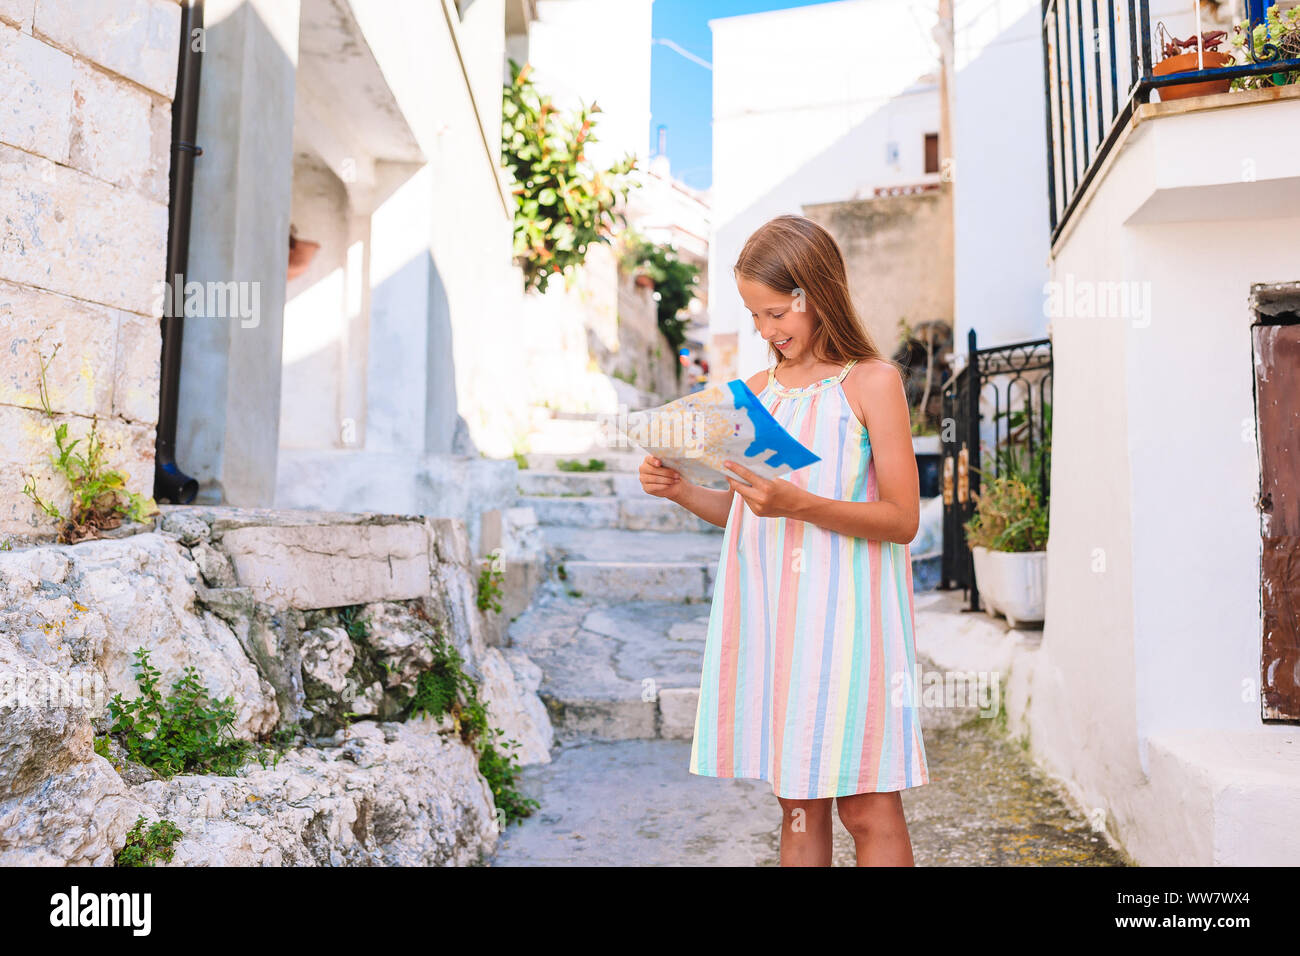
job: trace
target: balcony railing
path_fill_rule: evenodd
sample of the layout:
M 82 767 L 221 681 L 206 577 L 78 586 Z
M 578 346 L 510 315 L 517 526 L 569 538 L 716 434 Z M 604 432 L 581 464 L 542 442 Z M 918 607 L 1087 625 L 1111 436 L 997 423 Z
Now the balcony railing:
M 1253 40 L 1255 28 L 1265 23 L 1270 0 L 1245 0 L 1250 27 L 1244 49 L 1245 63 L 1162 75 L 1154 75 L 1153 36 L 1149 0 L 1042 0 L 1042 32 L 1050 224 L 1054 243 L 1140 103 L 1148 102 L 1152 91 L 1172 84 L 1300 72 L 1300 60 L 1289 50 L 1286 55 L 1272 39 L 1258 45 Z

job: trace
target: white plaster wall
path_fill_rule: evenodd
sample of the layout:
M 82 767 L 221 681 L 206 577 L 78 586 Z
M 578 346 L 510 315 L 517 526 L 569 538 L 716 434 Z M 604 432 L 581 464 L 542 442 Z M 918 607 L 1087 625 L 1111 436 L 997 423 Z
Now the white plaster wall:
M 466 85 L 444 15 L 437 5 L 414 0 L 359 0 L 353 6 L 358 22 L 428 163 L 404 193 L 385 202 L 390 211 L 376 214 L 371 279 L 376 311 L 385 308 L 399 335 L 393 366 L 371 355 L 369 385 L 373 410 L 376 389 L 389 391 L 384 402 L 395 407 L 426 399 L 422 441 L 427 452 L 451 452 L 460 413 L 478 449 L 494 457 L 511 454 L 511 435 L 522 428 L 526 407 L 517 371 L 526 358 L 517 345 L 522 282 L 510 261 L 512 217 L 497 161 L 500 133 L 500 90 L 489 90 L 480 102 Z M 491 48 L 481 32 L 462 49 L 499 64 L 504 53 L 504 34 L 498 30 Z M 413 383 L 398 377 L 408 360 L 414 360 L 424 351 L 428 371 Z M 478 0 L 486 9 L 474 15 L 485 17 L 501 0 Z
M 764 348 L 736 291 L 732 267 L 748 235 L 770 218 L 785 213 L 801 214 L 803 205 L 870 196 L 874 187 L 938 180 L 924 173 L 924 134 L 939 131 L 939 97 L 933 79 L 917 84 L 922 76 L 937 71 L 937 50 L 929 35 L 934 15 L 904 0 L 848 0 L 710 21 L 714 40 L 713 232 L 708 283 L 712 334 L 739 333 L 737 375 L 746 375 L 768 363 Z M 897 143 L 898 162 L 887 159 L 887 144 Z
M 955 262 L 955 339 L 957 351 L 964 354 L 968 330 L 975 328 L 981 347 L 1046 336 L 1048 323 L 1043 311 L 1043 285 L 1048 277 L 1049 210 L 1044 152 L 1046 127 L 1040 0 L 954 0 L 954 48 Z M 1179 38 L 1193 34 L 1196 25 L 1191 0 L 1151 0 L 1152 31 L 1160 20 Z M 1116 4 L 1119 84 L 1127 84 L 1127 6 Z M 1094 101 L 1089 98 L 1089 146 L 1097 149 Z M 1102 31 L 1102 66 L 1109 84 L 1108 36 Z M 1090 71 L 1095 68 L 1091 46 L 1084 45 Z M 1084 5 L 1085 24 L 1091 29 L 1091 8 Z M 1107 119 L 1111 108 L 1109 91 L 1103 95 Z M 1081 97 L 1076 104 L 1076 114 L 1086 106 Z M 1219 27 L 1207 18 L 1202 29 Z M 1098 13 L 1104 22 L 1107 8 L 1101 5 Z
M 579 101 L 598 104 L 602 112 L 596 115 L 598 139 L 586 154 L 597 167 L 606 167 L 630 151 L 643 163 L 648 155 L 650 111 L 651 0 L 538 0 L 537 19 L 530 25 L 528 58 L 534 69 L 532 76 L 539 90 L 551 96 L 558 107 L 567 110 L 577 109 Z
M 1048 274 L 1049 218 L 1045 161 L 1045 120 L 1039 0 L 956 0 L 954 7 L 954 142 L 955 350 L 964 356 L 969 329 L 975 328 L 981 348 L 1045 336 L 1048 325 L 1043 310 L 1043 286 Z
M 1247 297 L 1251 283 L 1300 280 L 1300 100 L 1157 118 L 1139 127 L 1064 238 L 1052 268 L 1055 281 L 1134 282 L 1150 292 L 1150 307 L 1127 316 L 1053 318 L 1056 384 L 1047 621 L 1029 716 L 1035 752 L 1076 784 L 1085 805 L 1109 807 L 1120 831 L 1141 839 L 1149 859 L 1185 859 L 1171 837 L 1151 837 L 1161 812 L 1144 790 L 1148 740 L 1172 734 L 1248 731 L 1282 739 L 1295 727 L 1262 724 L 1258 696 L 1261 622 L 1257 452 L 1253 437 L 1253 373 Z M 1240 182 L 1242 157 L 1260 157 L 1261 180 Z M 1256 213 L 1255 219 L 1237 219 L 1244 207 Z
M 280 417 L 280 449 L 337 447 L 341 439 L 343 373 L 349 357 L 345 347 L 350 295 L 348 290 L 365 277 L 348 274 L 347 196 L 342 183 L 325 166 L 296 159 L 294 167 L 292 221 L 300 238 L 322 244 L 305 273 L 288 281 L 284 323 Z

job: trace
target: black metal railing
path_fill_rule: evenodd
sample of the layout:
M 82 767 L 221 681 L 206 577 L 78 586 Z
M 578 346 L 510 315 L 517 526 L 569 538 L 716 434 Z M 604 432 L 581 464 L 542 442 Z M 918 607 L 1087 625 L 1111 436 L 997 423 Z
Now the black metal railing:
M 941 491 L 943 499 L 943 537 L 939 589 L 968 588 L 970 610 L 979 610 L 978 586 L 963 525 L 975 514 L 974 494 L 979 493 L 981 474 L 999 476 L 1012 458 L 1024 468 L 1038 461 L 1037 483 L 1040 500 L 1046 507 L 1050 493 L 1050 472 L 1046 455 L 1036 457 L 1036 452 L 1051 440 L 1052 342 L 1047 338 L 982 349 L 978 348 L 975 330 L 969 330 L 967 364 L 945 383 L 942 390 L 943 410 Z M 981 442 L 981 421 L 989 421 L 989 442 Z
M 1257 47 L 1253 38 L 1256 26 L 1267 23 L 1266 12 L 1274 0 L 1245 0 L 1250 27 L 1244 49 L 1245 63 L 1155 76 L 1152 46 L 1153 36 L 1148 0 L 1042 0 L 1042 34 L 1048 182 L 1051 235 L 1054 243 L 1139 104 L 1147 102 L 1153 90 L 1174 84 L 1288 73 L 1300 70 L 1300 59 L 1285 57 L 1272 38 Z

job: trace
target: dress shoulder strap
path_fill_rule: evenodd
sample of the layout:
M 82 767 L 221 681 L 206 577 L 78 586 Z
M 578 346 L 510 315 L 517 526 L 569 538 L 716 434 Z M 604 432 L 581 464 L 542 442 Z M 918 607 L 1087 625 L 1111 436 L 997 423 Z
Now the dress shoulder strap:
M 854 365 L 859 361 L 855 358 L 850 360 L 844 367 L 836 380 L 842 382 L 844 378 Z

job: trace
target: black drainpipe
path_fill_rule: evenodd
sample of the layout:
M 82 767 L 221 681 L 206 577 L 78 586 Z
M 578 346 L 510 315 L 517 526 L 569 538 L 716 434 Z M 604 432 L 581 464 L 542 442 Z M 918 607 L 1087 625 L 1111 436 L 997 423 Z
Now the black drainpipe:
M 184 309 L 173 315 L 173 303 L 183 302 L 184 276 L 187 269 L 193 188 L 194 161 L 203 151 L 195 145 L 203 38 L 203 0 L 186 0 L 182 4 L 177 82 L 172 115 L 172 139 L 166 285 L 171 294 L 165 296 L 162 335 L 159 419 L 156 434 L 154 495 L 156 500 L 182 504 L 192 503 L 198 491 L 198 482 L 180 470 L 175 460 L 177 422 Z

